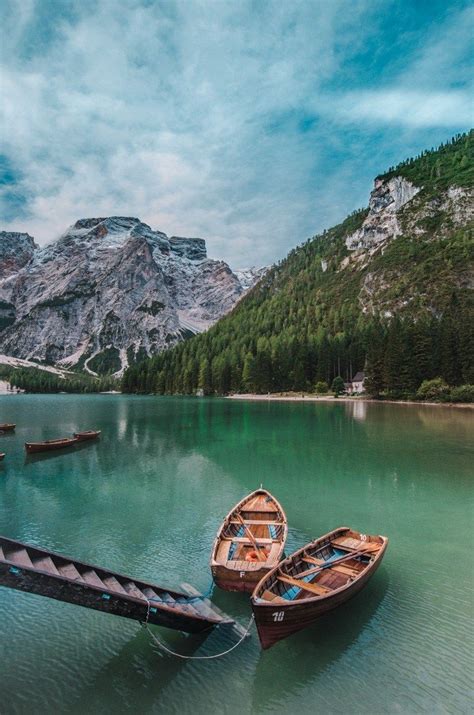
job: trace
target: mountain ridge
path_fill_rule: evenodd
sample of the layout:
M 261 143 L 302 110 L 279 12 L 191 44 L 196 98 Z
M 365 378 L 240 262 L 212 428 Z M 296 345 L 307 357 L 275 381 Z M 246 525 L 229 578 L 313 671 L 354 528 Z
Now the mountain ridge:
M 0 351 L 16 357 L 83 369 L 92 373 L 120 373 L 135 360 L 154 353 L 210 326 L 225 312 L 230 310 L 260 275 L 258 270 L 245 272 L 245 286 L 225 262 L 207 258 L 205 239 L 168 236 L 160 231 L 155 231 L 135 217 L 112 216 L 79 219 L 56 240 L 40 248 L 28 234 L 1 232 L 0 237 Z
M 376 177 L 368 208 L 353 213 L 340 224 L 294 248 L 284 260 L 273 266 L 237 306 L 206 333 L 125 372 L 123 386 L 124 390 L 165 393 L 202 391 L 206 393 L 261 392 L 310 389 L 318 381 L 329 383 L 339 374 L 347 380 L 360 369 L 371 373 L 368 384 L 374 394 L 414 392 L 423 380 L 440 376 L 455 385 L 473 381 L 473 273 L 474 136 L 472 131 L 405 162 Z

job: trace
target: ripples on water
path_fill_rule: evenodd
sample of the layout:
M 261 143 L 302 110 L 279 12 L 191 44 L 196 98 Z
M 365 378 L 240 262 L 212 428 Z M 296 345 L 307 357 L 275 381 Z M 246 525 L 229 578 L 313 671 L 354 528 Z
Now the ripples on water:
M 460 410 L 382 405 L 259 404 L 211 400 L 132 398 L 116 396 L 15 396 L 2 399 L 2 417 L 18 423 L 17 433 L 0 442 L 8 457 L 0 468 L 0 533 L 172 587 L 187 580 L 205 592 L 209 585 L 208 555 L 220 521 L 233 503 L 262 482 L 284 503 L 290 524 L 287 552 L 342 523 L 390 536 L 390 544 L 384 563 L 367 588 L 350 603 L 263 654 L 255 633 L 233 653 L 220 661 L 188 662 L 164 656 L 135 622 L 0 588 L 0 712 L 7 715 L 60 712 L 227 713 L 468 713 L 471 700 L 473 675 L 471 615 L 472 537 L 471 459 L 472 413 Z M 103 429 L 102 441 L 70 453 L 25 460 L 22 445 L 25 439 L 46 439 L 88 427 Z M 236 637 L 222 628 L 206 638 L 159 630 L 170 647 L 187 654 L 209 655 L 229 647 Z M 246 596 L 214 591 L 215 602 L 245 625 L 251 613 Z

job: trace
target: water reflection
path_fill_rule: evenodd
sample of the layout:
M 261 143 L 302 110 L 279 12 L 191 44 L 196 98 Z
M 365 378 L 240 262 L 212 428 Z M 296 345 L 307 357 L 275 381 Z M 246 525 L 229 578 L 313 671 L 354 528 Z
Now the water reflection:
M 261 651 L 255 673 L 252 695 L 252 712 L 271 712 L 278 705 L 279 710 L 284 711 L 287 702 L 288 712 L 292 711 L 291 698 L 334 665 L 359 673 L 357 663 L 351 664 L 351 653 L 369 630 L 373 621 L 382 605 L 389 587 L 389 576 L 386 567 L 382 566 L 363 591 L 346 604 L 322 617 L 310 628 L 300 632 L 281 642 L 268 651 Z M 286 678 L 275 677 L 279 658 L 289 659 L 298 662 L 297 677 L 292 678 L 291 684 Z M 327 682 L 327 688 L 337 687 L 334 682 Z
M 356 701 L 364 712 L 387 712 L 389 696 L 401 712 L 413 710 L 436 711 L 436 696 L 464 713 L 469 642 L 465 636 L 469 616 L 467 563 L 473 558 L 469 541 L 449 537 L 455 533 L 470 533 L 472 517 L 468 507 L 473 487 L 469 435 L 473 422 L 465 410 L 366 403 L 364 415 L 354 415 L 360 404 L 247 403 L 230 401 L 108 396 L 25 396 L 8 398 L 17 433 L 8 440 L 7 458 L 0 467 L 0 533 L 171 587 L 187 581 L 206 593 L 210 582 L 209 555 L 216 532 L 229 507 L 262 482 L 284 505 L 290 524 L 287 552 L 342 524 L 389 536 L 390 546 L 381 569 L 359 596 L 315 625 L 261 654 L 256 635 L 223 660 L 187 664 L 159 655 L 130 621 L 0 588 L 0 651 L 7 652 L 2 661 L 2 702 L 7 712 L 111 712 L 136 711 L 169 713 L 222 711 L 235 712 L 350 712 Z M 102 430 L 101 441 L 71 452 L 24 460 L 24 440 L 46 439 L 87 426 Z M 164 631 L 163 638 L 180 652 L 215 653 L 236 640 L 217 631 L 203 643 Z M 246 624 L 250 614 L 248 597 L 216 590 L 212 599 L 224 611 Z
M 364 401 L 353 401 L 351 402 L 345 402 L 345 409 L 347 417 L 351 418 L 360 422 L 366 421 L 368 403 Z

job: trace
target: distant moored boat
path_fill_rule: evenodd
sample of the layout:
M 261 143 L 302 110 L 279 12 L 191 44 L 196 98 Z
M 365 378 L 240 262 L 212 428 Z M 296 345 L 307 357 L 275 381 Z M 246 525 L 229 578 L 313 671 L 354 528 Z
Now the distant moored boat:
M 28 453 L 34 453 L 57 450 L 69 447 L 74 445 L 80 440 L 76 437 L 69 438 L 63 438 L 38 442 L 25 443 L 25 448 Z
M 224 590 L 251 592 L 263 576 L 278 563 L 282 556 L 288 530 L 286 515 L 277 500 L 265 489 L 260 488 L 247 496 L 229 512 L 219 530 L 214 543 L 211 559 L 211 570 L 215 583 Z
M 12 423 L 0 423 L 0 432 L 13 431 L 15 430 L 16 424 Z
M 387 537 L 365 535 L 345 527 L 341 527 L 308 544 L 284 560 L 259 582 L 252 595 L 251 602 L 261 646 L 266 649 L 283 639 L 311 625 L 321 615 L 345 602 L 362 589 L 380 565 L 388 543 Z
M 0 461 L 1 461 L 5 458 L 6 454 L 5 453 L 1 453 L 0 451 Z
M 86 431 L 76 432 L 74 433 L 74 437 L 79 441 L 85 441 L 99 438 L 102 431 L 98 430 L 88 430 Z

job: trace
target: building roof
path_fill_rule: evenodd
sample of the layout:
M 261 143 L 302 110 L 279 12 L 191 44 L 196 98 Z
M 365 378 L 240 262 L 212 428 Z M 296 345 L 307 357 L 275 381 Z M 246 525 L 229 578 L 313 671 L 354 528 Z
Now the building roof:
M 352 382 L 360 382 L 364 381 L 365 377 L 365 373 L 360 371 L 356 373 L 356 375 L 352 378 Z

